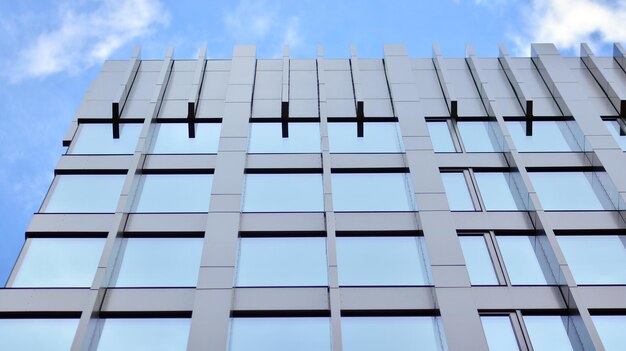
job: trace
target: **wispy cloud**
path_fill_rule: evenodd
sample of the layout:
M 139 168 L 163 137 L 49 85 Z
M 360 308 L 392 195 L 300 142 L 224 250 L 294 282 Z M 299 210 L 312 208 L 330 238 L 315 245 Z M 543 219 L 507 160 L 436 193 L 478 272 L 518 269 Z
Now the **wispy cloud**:
M 105 0 L 101 2 L 88 2 L 86 6 L 79 6 L 85 2 L 68 3 L 61 5 L 58 17 L 52 28 L 36 34 L 34 38 L 28 38 L 32 43 L 17 52 L 17 67 L 13 66 L 10 71 L 3 72 L 14 80 L 35 77 L 41 77 L 60 72 L 75 73 L 99 63 L 121 47 L 139 38 L 150 34 L 160 25 L 166 25 L 169 21 L 169 14 L 163 5 L 157 0 Z
M 292 50 L 302 44 L 303 40 L 303 36 L 300 31 L 300 20 L 299 16 L 293 15 L 286 16 L 279 3 L 262 0 L 241 0 L 233 10 L 227 13 L 223 19 L 228 31 L 235 40 L 239 42 L 250 42 L 258 44 L 265 47 L 273 49 L 274 56 L 282 56 L 282 49 L 278 47 L 284 45 L 289 45 Z
M 552 42 L 560 49 L 576 49 L 581 42 L 587 42 L 593 49 L 614 42 L 621 42 L 626 41 L 626 1 L 570 0 L 534 0 L 522 13 L 526 25 L 520 32 L 511 35 L 516 45 L 515 50 L 517 55 L 530 55 L 530 43 L 541 42 Z

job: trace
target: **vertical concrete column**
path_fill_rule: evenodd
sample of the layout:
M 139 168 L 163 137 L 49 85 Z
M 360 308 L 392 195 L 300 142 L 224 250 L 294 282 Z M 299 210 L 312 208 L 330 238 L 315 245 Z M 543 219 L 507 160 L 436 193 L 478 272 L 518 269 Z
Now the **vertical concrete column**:
M 418 216 L 424 235 L 427 251 L 438 253 L 429 257 L 431 271 L 434 282 L 434 295 L 443 321 L 445 336 L 450 350 L 488 350 L 477 310 L 471 294 L 469 278 L 456 230 L 454 218 L 450 212 L 448 203 L 430 139 L 424 115 L 421 110 L 411 64 L 404 45 L 384 45 L 384 62 L 392 100 L 395 112 L 400 124 L 402 138 L 406 151 L 406 162 L 408 166 L 417 206 L 419 210 Z
M 578 308 L 575 300 L 572 295 L 571 289 L 575 284 L 558 244 L 557 240 L 550 222 L 542 208 L 536 193 L 509 132 L 505 121 L 497 103 L 497 99 L 492 98 L 496 95 L 484 78 L 472 48 L 468 45 L 466 59 L 489 115 L 495 117 L 504 139 L 504 154 L 511 171 L 515 173 L 515 186 L 522 197 L 531 220 L 535 228 L 539 244 L 536 248 L 535 254 L 539 257 L 544 256 L 550 267 L 543 267 L 550 270 L 545 274 L 552 274 L 560 288 L 565 304 L 569 310 L 569 323 L 575 327 L 567 329 L 572 343 L 578 349 L 594 349 L 587 331 L 582 323 L 581 312 Z M 517 94 L 522 106 L 526 106 L 524 102 L 529 100 L 521 88 L 516 76 L 515 71 L 510 62 L 506 48 L 501 45 L 500 50 L 500 62 L 506 76 Z
M 71 350 L 76 351 L 88 351 L 91 345 L 96 345 L 99 339 L 99 332 L 97 328 L 99 313 L 115 267 L 125 227 L 136 191 L 139 175 L 151 136 L 151 125 L 156 117 L 163 98 L 173 63 L 172 59 L 174 48 L 170 46 L 163 61 L 162 67 L 150 103 L 149 112 L 145 117 L 142 129 L 129 167 L 118 203 L 98 266 L 94 280 L 90 288 L 87 303 L 82 313 Z M 128 72 L 136 72 L 140 64 L 135 60 L 130 60 Z M 125 90 L 130 91 L 131 87 L 122 83 Z M 140 53 L 136 50 L 136 56 Z
M 578 67 L 570 68 L 553 44 L 533 44 L 531 48 L 533 60 L 546 84 L 562 110 L 569 115 L 573 116 L 585 136 L 585 153 L 591 166 L 605 168 L 612 184 L 602 184 L 609 195 L 618 195 L 613 197 L 617 209 L 623 212 L 625 208 L 620 208 L 626 198 L 626 181 L 623 176 L 624 170 L 624 155 L 608 130 L 603 124 L 601 117 L 592 109 L 587 96 L 582 95 L 578 85 L 586 83 L 578 80 L 581 75 L 589 72 L 574 72 Z M 588 306 L 583 298 L 579 296 L 578 289 L 561 253 L 555 238 L 555 242 L 557 254 L 563 261 L 562 267 L 569 286 L 567 301 L 571 311 L 575 309 L 578 318 L 574 321 L 585 350 L 604 350 L 599 336 L 588 311 Z M 624 216 L 622 212 L 622 221 Z
M 231 309 L 233 297 L 237 258 L 238 236 L 240 224 L 241 207 L 245 177 L 244 172 L 246 161 L 248 138 L 248 123 L 251 113 L 252 95 L 256 66 L 256 47 L 252 45 L 241 45 L 234 48 L 229 82 L 224 107 L 223 119 L 211 195 L 210 209 L 208 214 L 201 262 L 196 291 L 188 346 L 188 350 L 227 350 Z
M 326 222 L 327 242 L 328 275 L 329 283 L 329 298 L 331 321 L 332 349 L 335 351 L 342 351 L 340 290 L 338 282 L 337 257 L 336 248 L 336 232 L 335 217 L 332 199 L 331 158 L 329 147 L 328 124 L 328 117 L 326 101 L 326 90 L 325 65 L 322 46 L 318 46 L 317 51 L 317 65 L 319 104 L 320 127 L 320 133 L 322 141 L 322 161 L 323 173 L 324 205 Z

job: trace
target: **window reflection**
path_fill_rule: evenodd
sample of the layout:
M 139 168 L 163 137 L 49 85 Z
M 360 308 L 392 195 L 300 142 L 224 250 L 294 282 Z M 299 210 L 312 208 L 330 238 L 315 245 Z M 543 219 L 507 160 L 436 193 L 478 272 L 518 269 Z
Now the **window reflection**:
M 186 318 L 146 318 L 142 319 L 138 318 L 111 318 L 101 320 L 101 333 L 96 351 L 142 350 L 167 351 L 182 350 L 186 350 L 190 325 L 190 320 Z
M 30 238 L 26 244 L 22 262 L 10 287 L 91 287 L 104 244 L 105 239 L 101 238 Z
M 213 174 L 149 174 L 147 175 L 142 175 L 135 201 L 134 212 L 208 212 L 209 206 Z
M 331 330 L 329 318 L 321 317 L 278 317 L 276 318 L 235 318 L 231 319 L 230 351 L 247 351 L 251 350 L 260 351 L 331 351 Z
M 422 285 L 430 285 L 430 280 L 426 255 L 422 237 L 337 237 L 337 252 L 339 284 L 345 286 Z
M 468 188 L 464 173 L 460 172 L 446 172 L 441 174 L 442 179 L 451 211 L 474 211 L 475 207 Z
M 446 346 L 442 344 L 445 340 L 439 318 L 435 317 L 342 317 L 341 322 L 343 351 L 377 350 L 395 351 L 416 350 L 439 351 L 445 350 Z
M 143 124 L 139 123 L 122 123 L 120 126 L 120 137 L 117 139 L 113 139 L 112 124 L 80 124 L 78 128 L 77 134 L 72 142 L 68 154 L 133 154 L 137 145 L 139 135 L 141 131 Z
M 566 351 L 573 350 L 567 331 L 567 317 L 561 316 L 524 316 L 523 320 L 529 335 L 533 350 L 538 351 L 555 351 L 553 350 Z M 571 331 L 571 333 L 575 333 L 575 331 Z
M 157 123 L 155 128 L 151 153 L 156 154 L 210 154 L 217 153 L 221 127 L 221 123 L 197 123 L 195 126 L 195 138 L 189 138 L 188 124 L 182 123 Z
M 489 349 L 489 351 L 510 351 L 519 350 L 519 346 L 517 342 L 510 318 L 509 316 L 481 316 L 480 318 L 487 341 Z
M 483 236 L 463 236 L 459 238 L 470 278 L 471 285 L 498 285 L 499 283 L 495 273 L 492 261 Z
M 124 238 L 119 260 L 120 262 L 116 277 L 114 287 L 165 287 L 178 286 L 187 287 L 196 286 L 202 247 L 203 238 Z
M 532 136 L 526 136 L 526 122 L 520 121 L 510 121 L 506 123 L 517 150 L 521 152 L 559 152 L 580 151 L 580 147 L 576 141 L 568 123 L 575 124 L 575 121 L 532 121 Z
M 123 184 L 125 179 L 125 175 L 107 175 L 92 174 L 88 175 L 58 175 L 56 176 L 46 202 L 42 211 L 48 213 L 114 213 L 116 210 Z
M 602 235 L 595 235 L 591 236 L 558 236 L 557 239 L 577 284 L 626 284 L 626 238 L 621 236 L 612 235 L 608 236 Z
M 594 315 L 592 318 L 597 331 L 600 336 L 601 341 L 606 351 L 619 351 L 626 350 L 626 333 L 623 332 L 626 330 L 626 315 Z
M 282 123 L 250 123 L 249 153 L 321 153 L 321 147 L 320 128 L 319 123 L 290 122 L 288 125 L 289 136 L 285 138 L 282 135 Z
M 542 206 L 544 210 L 562 211 L 575 210 L 609 210 L 613 208 L 607 195 L 599 180 L 598 176 L 592 172 L 528 172 L 529 176 L 536 191 Z
M 322 175 L 316 173 L 314 174 L 246 174 L 243 205 L 243 212 L 320 212 L 324 211 Z
M 406 173 L 332 173 L 333 205 L 335 211 L 412 211 L 415 209 L 413 199 L 413 195 L 410 189 L 408 177 Z
M 291 237 L 287 238 L 240 238 L 239 259 L 237 277 L 237 286 L 328 286 L 326 252 L 326 245 L 325 238 L 319 237 L 312 237 L 302 238 Z
M 554 284 L 554 279 L 547 269 L 547 264 L 539 246 L 538 237 L 532 236 L 497 236 L 496 239 L 502 255 L 510 281 L 512 285 L 539 285 Z
M 20 351 L 45 350 L 48 351 L 65 351 L 70 350 L 78 324 L 79 319 L 60 319 L 56 318 L 38 319 L 11 319 L 0 319 L 0 344 L 3 350 Z
M 399 134 L 397 123 L 393 122 L 370 122 L 364 123 L 364 132 L 362 137 L 357 136 L 357 122 L 341 123 L 328 123 L 328 128 L 330 148 L 330 153 L 395 153 L 404 151 Z
M 433 145 L 433 150 L 436 152 L 456 152 L 456 150 L 449 127 L 448 122 L 444 121 L 428 121 L 427 125 L 429 132 L 431 141 Z

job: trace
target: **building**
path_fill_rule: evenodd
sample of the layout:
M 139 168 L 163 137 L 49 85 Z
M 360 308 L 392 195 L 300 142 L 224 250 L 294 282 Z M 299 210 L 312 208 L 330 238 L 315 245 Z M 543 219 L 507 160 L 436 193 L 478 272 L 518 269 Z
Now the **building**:
M 0 344 L 11 350 L 247 350 L 488 350 L 626 350 L 626 155 L 626 73 L 626 51 L 617 43 L 613 57 L 597 57 L 583 43 L 580 57 L 561 57 L 553 44 L 533 44 L 531 57 L 510 57 L 502 46 L 499 57 L 477 58 L 469 46 L 467 58 L 444 58 L 435 46 L 433 58 L 410 58 L 401 44 L 384 46 L 384 58 L 358 58 L 353 47 L 350 59 L 327 59 L 319 48 L 317 59 L 290 59 L 286 49 L 283 59 L 257 59 L 254 46 L 235 46 L 231 60 L 205 59 L 205 48 L 195 60 L 173 60 L 171 48 L 163 60 L 140 60 L 138 49 L 130 60 L 106 61 L 98 78 L 92 83 L 63 142 L 69 151 L 60 158 L 49 193 L 27 229 L 26 242 L 5 289 L 0 289 Z

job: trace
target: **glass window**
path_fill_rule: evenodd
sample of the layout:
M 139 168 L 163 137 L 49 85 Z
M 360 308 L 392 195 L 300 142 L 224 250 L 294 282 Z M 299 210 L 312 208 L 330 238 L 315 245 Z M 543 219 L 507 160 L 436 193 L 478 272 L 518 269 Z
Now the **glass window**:
M 544 210 L 604 210 L 611 209 L 610 201 L 602 188 L 596 175 L 591 172 L 528 172 L 529 176 L 536 191 L 542 206 Z
M 429 269 L 422 237 L 336 237 L 339 284 L 343 286 L 425 285 L 430 285 Z
M 427 125 L 429 132 L 434 151 L 437 152 L 456 152 L 456 150 L 449 128 L 448 122 L 444 121 L 432 121 L 427 123 Z
M 102 326 L 101 333 L 97 349 L 97 351 L 143 350 L 160 351 L 186 350 L 190 326 L 190 319 L 184 318 L 112 318 L 101 320 Z
M 557 239 L 577 284 L 626 284 L 626 237 L 622 237 L 614 235 L 607 236 L 595 235 L 593 236 L 558 236 Z
M 78 325 L 79 319 L 17 319 L 12 318 L 8 319 L 0 319 L 0 344 L 3 350 L 20 351 L 44 350 L 49 351 L 65 351 L 70 350 Z
M 323 212 L 324 208 L 322 174 L 246 174 L 243 207 L 243 212 Z
M 522 204 L 518 194 L 512 186 L 512 173 L 488 172 L 482 173 L 474 173 L 475 177 L 485 209 L 488 211 L 511 211 L 522 210 L 524 206 Z
M 499 284 L 484 237 L 482 236 L 462 236 L 460 239 L 461 246 L 472 285 L 497 285 Z
M 532 121 L 533 128 L 531 137 L 526 135 L 526 122 L 522 121 L 508 121 L 507 126 L 517 149 L 520 152 L 558 152 L 579 151 L 580 149 L 567 123 L 576 123 L 572 121 L 568 122 L 564 121 Z
M 182 286 L 187 287 L 196 286 L 203 242 L 203 238 L 124 238 L 119 266 L 114 286 L 119 287 L 159 287 Z
M 151 153 L 156 154 L 212 154 L 217 153 L 221 127 L 221 123 L 196 123 L 195 138 L 189 138 L 188 124 L 182 123 L 157 123 L 155 128 Z
M 357 136 L 357 122 L 347 122 L 345 123 L 328 123 L 329 143 L 331 153 L 397 153 L 403 151 L 402 145 L 398 130 L 397 123 L 393 122 L 370 122 L 364 123 L 364 132 L 362 137 Z
M 11 285 L 13 287 L 88 287 L 92 284 L 105 242 L 104 238 L 30 238 L 26 244 L 22 262 Z
M 120 125 L 120 137 L 117 139 L 113 139 L 112 124 L 79 124 L 78 132 L 72 143 L 68 153 L 71 154 L 133 154 L 137 145 L 139 135 L 141 131 L 143 124 L 139 123 L 124 123 Z
M 121 190 L 125 179 L 125 175 L 95 175 L 57 175 L 54 182 L 46 204 L 42 211 L 48 213 L 115 213 L 120 196 Z
M 626 135 L 620 135 L 620 125 L 618 121 L 616 120 L 605 120 L 604 122 L 607 127 L 621 148 L 622 150 L 626 151 Z
M 592 318 L 603 345 L 606 351 L 621 351 L 626 350 L 626 333 L 624 332 L 626 329 L 626 315 L 616 315 L 612 316 L 606 315 L 594 315 Z
M 240 238 L 239 259 L 237 278 L 237 286 L 328 286 L 327 274 L 326 245 L 325 238 L 319 237 L 305 237 L 301 238 L 290 237 L 286 238 Z
M 395 351 L 419 350 L 432 351 L 442 351 L 448 348 L 441 344 L 445 339 L 442 334 L 442 329 L 439 318 L 433 317 L 341 317 L 341 324 L 343 350 L 348 351 L 376 350 Z
M 331 328 L 329 318 L 319 317 L 279 317 L 275 318 L 232 318 L 229 351 L 247 351 L 251 350 L 260 351 L 331 351 Z
M 321 148 L 320 127 L 319 123 L 312 123 L 290 122 L 288 126 L 289 137 L 285 138 L 282 137 L 282 123 L 250 123 L 249 153 L 321 153 Z
M 480 318 L 487 341 L 489 350 L 492 351 L 510 351 L 519 350 L 519 346 L 512 326 L 511 321 L 509 316 L 481 316 Z
M 475 209 L 467 184 L 464 173 L 460 172 L 446 172 L 441 174 L 442 179 L 451 211 L 474 211 Z
M 336 173 L 332 175 L 332 195 L 334 210 L 337 211 L 414 211 L 414 206 L 412 193 L 410 190 L 409 181 L 406 173 Z
M 148 175 L 142 175 L 135 201 L 134 212 L 208 212 L 209 206 L 213 174 L 150 174 Z
M 555 351 L 553 350 L 566 351 L 573 350 L 570 340 L 568 336 L 566 327 L 567 323 L 567 317 L 561 316 L 523 316 L 524 323 L 528 332 L 532 346 L 534 351 Z
M 543 254 L 537 255 L 538 250 L 541 250 L 538 242 L 539 238 L 532 236 L 497 236 L 496 239 L 502 255 L 510 281 L 512 285 L 540 285 L 553 284 L 553 279 L 550 275 L 547 279 L 542 267 L 547 267 L 547 262 L 545 262 Z M 542 260 L 541 264 L 538 258 L 539 256 Z
M 494 132 L 486 121 L 480 122 L 458 122 L 457 125 L 462 141 L 464 147 L 466 152 L 493 152 L 498 151 L 496 139 L 494 135 Z

